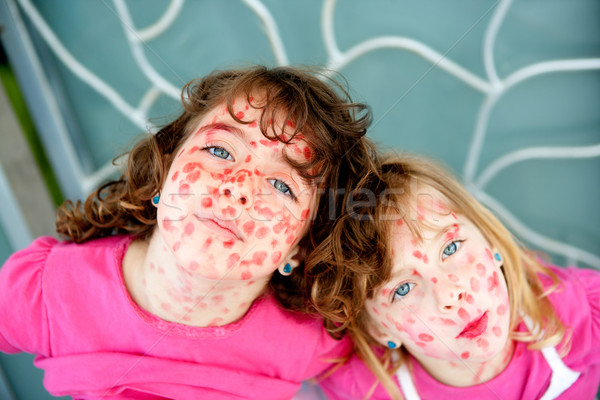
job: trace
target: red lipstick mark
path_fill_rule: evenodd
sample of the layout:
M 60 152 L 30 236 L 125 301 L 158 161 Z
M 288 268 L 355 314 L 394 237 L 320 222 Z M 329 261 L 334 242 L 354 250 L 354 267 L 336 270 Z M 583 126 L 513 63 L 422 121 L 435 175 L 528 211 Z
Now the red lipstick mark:
M 484 333 L 487 328 L 488 318 L 488 312 L 486 311 L 481 317 L 476 320 L 470 322 L 466 326 L 456 338 L 463 338 L 472 339 L 477 337 Z
M 488 278 L 488 291 L 490 292 L 499 287 L 499 279 L 498 275 L 496 271 L 494 271 L 493 276 Z
M 472 277 L 470 281 L 471 288 L 475 293 L 479 292 L 480 288 L 480 284 L 479 280 L 473 277 Z
M 426 342 L 430 342 L 434 340 L 433 336 L 423 333 L 421 334 L 419 334 L 418 338 L 423 341 Z

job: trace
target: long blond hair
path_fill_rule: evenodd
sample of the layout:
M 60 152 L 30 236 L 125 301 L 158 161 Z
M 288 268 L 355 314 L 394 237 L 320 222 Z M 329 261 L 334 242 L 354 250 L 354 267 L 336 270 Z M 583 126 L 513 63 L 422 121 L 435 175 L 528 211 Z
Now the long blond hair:
M 547 296 L 559 286 L 558 278 L 551 270 L 539 262 L 535 254 L 523 246 L 504 226 L 493 214 L 480 203 L 460 184 L 458 180 L 439 164 L 427 158 L 407 155 L 385 158 L 382 167 L 382 178 L 388 194 L 387 202 L 380 199 L 377 205 L 372 223 L 376 224 L 378 230 L 386 232 L 380 235 L 390 237 L 389 221 L 382 221 L 381 216 L 396 213 L 401 215 L 413 206 L 417 184 L 427 186 L 439 192 L 445 199 L 445 207 L 453 212 L 463 215 L 476 225 L 490 244 L 497 248 L 502 255 L 503 263 L 502 268 L 508 287 L 510 302 L 510 339 L 529 343 L 529 349 L 540 349 L 546 346 L 559 344 L 565 336 L 566 329 L 556 314 Z M 364 307 L 356 314 L 356 319 L 349 324 L 349 330 L 354 340 L 357 354 L 368 366 L 393 398 L 400 398 L 399 391 L 390 375 L 400 366 L 405 356 L 393 358 L 392 354 L 400 350 L 385 349 L 382 356 L 377 357 L 373 350 L 373 346 L 380 346 L 370 334 L 368 328 L 369 318 Z M 521 321 L 523 315 L 527 315 L 539 329 L 528 332 L 517 332 L 516 328 Z M 377 266 L 370 266 L 373 273 L 390 276 L 391 261 Z M 412 232 L 419 232 L 421 221 L 406 218 L 404 221 Z M 546 291 L 539 275 L 549 276 L 553 283 Z M 377 287 L 353 288 L 353 290 L 367 290 L 367 297 L 372 297 Z M 568 353 L 568 340 L 564 340 L 561 350 Z M 391 248 L 386 249 L 386 258 L 391 258 Z

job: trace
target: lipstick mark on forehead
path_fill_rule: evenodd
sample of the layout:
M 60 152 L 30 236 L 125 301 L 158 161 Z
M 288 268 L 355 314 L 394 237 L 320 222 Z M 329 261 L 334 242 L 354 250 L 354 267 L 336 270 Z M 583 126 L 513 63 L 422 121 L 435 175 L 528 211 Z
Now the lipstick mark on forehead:
M 453 224 L 452 226 L 452 230 L 446 233 L 445 238 L 446 236 L 446 240 L 452 240 L 456 239 L 459 235 L 459 225 L 457 224 Z

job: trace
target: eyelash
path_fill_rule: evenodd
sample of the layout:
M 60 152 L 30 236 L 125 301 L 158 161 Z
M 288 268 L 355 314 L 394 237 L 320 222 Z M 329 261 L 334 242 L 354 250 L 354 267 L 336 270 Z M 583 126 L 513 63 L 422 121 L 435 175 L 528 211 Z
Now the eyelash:
M 443 260 L 455 254 L 459 251 L 462 246 L 462 243 L 466 241 L 462 239 L 455 239 L 446 244 L 442 249 L 441 255 L 441 259 Z M 453 244 L 455 244 L 456 248 L 456 249 L 453 253 L 449 255 L 445 255 L 444 251 L 450 246 Z
M 277 191 L 289 197 L 294 201 L 297 201 L 297 198 L 294 193 L 289 183 L 281 179 L 272 178 L 267 180 L 273 187 Z M 212 149 L 219 149 L 227 152 L 230 157 L 234 160 L 231 152 L 222 146 L 212 144 L 208 143 L 201 149 L 207 152 L 214 157 L 218 158 L 222 160 L 227 160 L 227 158 L 222 158 L 217 156 L 210 151 Z M 276 188 L 275 183 L 280 182 L 286 186 L 288 192 L 284 192 Z
M 392 293 L 392 297 L 391 301 L 392 303 L 407 296 L 413 289 L 416 285 L 415 283 L 411 282 L 403 282 L 393 289 Z M 409 285 L 409 290 L 403 296 L 396 293 L 405 285 Z

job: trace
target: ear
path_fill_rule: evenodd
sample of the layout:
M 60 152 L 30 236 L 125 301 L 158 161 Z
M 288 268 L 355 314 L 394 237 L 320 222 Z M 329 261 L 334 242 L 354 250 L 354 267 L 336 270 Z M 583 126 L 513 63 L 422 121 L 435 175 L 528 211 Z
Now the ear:
M 287 276 L 291 274 L 294 269 L 299 266 L 303 259 L 306 253 L 306 250 L 298 245 L 295 245 L 290 251 L 286 257 L 280 262 L 278 269 L 281 275 Z
M 158 207 L 160 200 L 160 193 L 159 191 L 151 200 L 151 202 L 155 208 L 159 208 Z
M 490 250 L 492 251 L 492 256 L 494 264 L 498 267 L 502 267 L 504 262 L 502 254 L 499 250 L 498 248 L 494 247 Z

